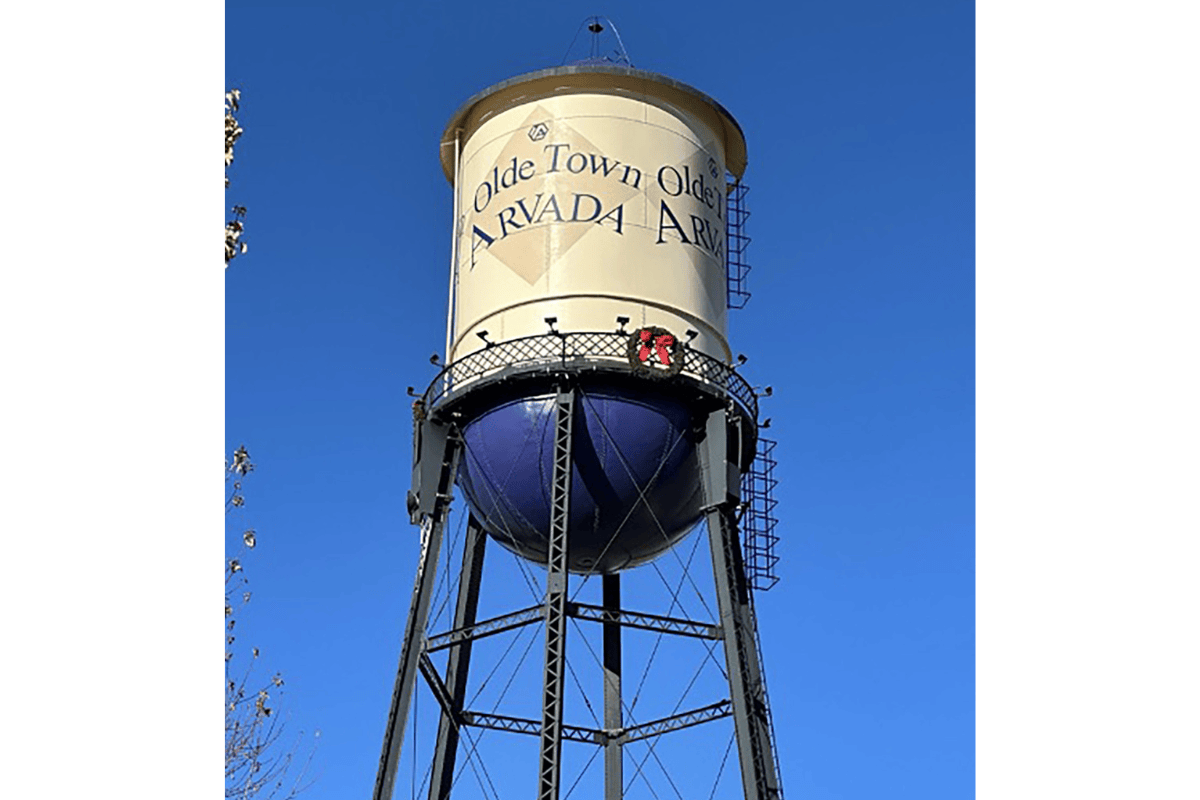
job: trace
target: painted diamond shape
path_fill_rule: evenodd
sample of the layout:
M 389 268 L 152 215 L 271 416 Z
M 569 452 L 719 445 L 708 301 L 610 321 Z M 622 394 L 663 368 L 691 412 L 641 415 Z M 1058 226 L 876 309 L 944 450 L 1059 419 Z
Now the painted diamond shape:
M 505 218 L 515 210 L 519 216 L 507 221 L 507 234 L 488 242 L 471 232 L 477 228 L 488 233 L 488 239 L 500 232 L 499 208 L 476 213 L 470 203 L 466 207 L 469 214 L 463 232 L 471 237 L 460 252 L 469 253 L 471 271 L 475 269 L 479 259 L 496 260 L 531 286 L 544 279 L 554 263 L 585 237 L 611 235 L 615 223 L 602 225 L 562 225 L 564 213 L 569 216 L 573 214 L 575 200 L 570 198 L 587 195 L 602 199 L 604 209 L 610 211 L 632 199 L 640 193 L 637 179 L 629 181 L 613 180 L 619 173 L 606 179 L 602 171 L 597 174 L 585 169 L 580 175 L 562 169 L 558 174 L 537 174 L 524 184 L 524 205 L 512 205 Z M 530 157 L 536 158 L 537 145 L 522 144 L 520 131 L 524 129 L 528 143 L 538 128 L 545 126 L 545 139 L 553 123 L 556 141 L 569 146 L 571 153 L 598 153 L 599 148 L 564 120 L 555 118 L 545 109 L 538 105 L 514 131 L 513 135 L 494 159 L 495 165 L 504 165 Z M 522 220 L 521 227 L 510 224 Z
M 533 141 L 537 141 L 542 139 L 548 134 L 548 125 L 543 122 L 539 122 L 531 127 L 528 134 L 529 138 Z

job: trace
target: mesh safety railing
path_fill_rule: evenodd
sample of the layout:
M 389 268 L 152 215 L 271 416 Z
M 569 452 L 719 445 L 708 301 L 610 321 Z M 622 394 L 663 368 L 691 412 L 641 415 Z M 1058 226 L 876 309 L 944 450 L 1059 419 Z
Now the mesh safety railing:
M 493 344 L 446 365 L 421 397 L 426 410 L 432 410 L 452 395 L 456 395 L 489 378 L 547 370 L 585 369 L 598 366 L 633 370 L 628 354 L 631 332 L 598 332 L 556 333 L 552 332 Z M 707 354 L 684 346 L 682 350 L 682 364 L 677 373 L 705 383 L 731 396 L 756 420 L 758 415 L 757 398 L 750 384 L 727 364 Z

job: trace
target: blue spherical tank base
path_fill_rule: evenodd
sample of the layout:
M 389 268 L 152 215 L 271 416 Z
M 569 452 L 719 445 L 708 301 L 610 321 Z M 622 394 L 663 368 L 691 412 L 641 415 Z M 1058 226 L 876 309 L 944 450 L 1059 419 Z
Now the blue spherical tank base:
M 572 442 L 573 463 L 568 534 L 568 568 L 575 573 L 610 573 L 649 562 L 683 538 L 700 518 L 701 492 L 691 415 L 683 402 L 649 390 L 620 388 L 577 390 Z M 457 482 L 477 519 L 497 542 L 520 556 L 545 565 L 547 559 L 555 428 L 554 394 L 542 393 L 504 402 L 474 417 L 463 428 L 464 449 Z

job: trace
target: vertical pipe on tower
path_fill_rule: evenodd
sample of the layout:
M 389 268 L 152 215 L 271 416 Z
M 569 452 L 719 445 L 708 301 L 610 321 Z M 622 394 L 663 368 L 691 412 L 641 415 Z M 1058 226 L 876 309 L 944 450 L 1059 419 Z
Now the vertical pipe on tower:
M 623 727 L 621 677 L 622 670 L 621 637 L 621 627 L 617 616 L 621 606 L 620 573 L 602 575 L 602 601 L 605 612 L 603 628 L 604 706 L 604 728 L 611 736 Z M 605 800 L 623 800 L 623 782 L 622 744 L 612 737 L 605 744 Z
M 452 360 L 451 351 L 457 304 L 456 299 L 458 279 L 458 252 L 460 201 L 460 146 L 461 128 L 455 131 L 454 150 L 453 218 L 452 223 L 451 263 L 447 318 L 446 344 L 444 353 L 447 364 Z

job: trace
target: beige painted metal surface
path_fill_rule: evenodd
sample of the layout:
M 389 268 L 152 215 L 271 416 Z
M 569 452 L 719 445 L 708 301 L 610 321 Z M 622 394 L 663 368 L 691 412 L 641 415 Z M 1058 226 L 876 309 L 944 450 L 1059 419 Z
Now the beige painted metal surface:
M 575 74 L 510 85 L 459 111 L 442 149 L 458 140 L 457 233 L 452 279 L 450 359 L 455 360 L 483 347 L 482 330 L 493 343 L 547 332 L 546 317 L 556 317 L 558 331 L 615 330 L 617 316 L 630 317 L 629 329 L 658 324 L 683 337 L 689 329 L 699 333 L 691 346 L 728 362 L 725 260 L 726 156 L 732 151 L 744 169 L 745 146 L 735 122 L 718 106 L 666 84 L 641 77 Z

